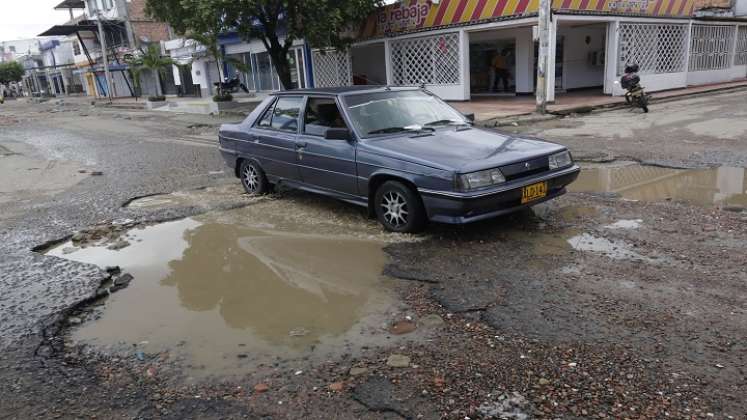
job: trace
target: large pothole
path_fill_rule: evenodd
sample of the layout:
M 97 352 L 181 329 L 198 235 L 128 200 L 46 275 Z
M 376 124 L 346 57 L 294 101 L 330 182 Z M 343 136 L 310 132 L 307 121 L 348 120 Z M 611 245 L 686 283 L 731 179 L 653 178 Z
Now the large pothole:
M 215 212 L 189 218 L 132 229 L 113 240 L 89 243 L 68 242 L 51 249 L 47 254 L 103 267 L 118 266 L 134 276 L 128 287 L 113 294 L 101 306 L 91 306 L 87 321 L 73 328 L 69 338 L 75 343 L 89 344 L 107 353 L 142 360 L 157 354 L 162 360 L 165 353 L 191 376 L 226 376 L 259 366 L 299 360 L 326 360 L 348 354 L 354 356 L 363 349 L 385 345 L 390 346 L 418 336 L 418 332 L 405 336 L 391 335 L 387 328 L 404 316 L 404 308 L 394 292 L 392 281 L 381 274 L 387 261 L 383 248 L 385 242 L 368 235 L 364 238 L 334 233 L 323 234 L 299 233 L 276 223 L 250 223 L 250 214 L 260 205 L 224 212 Z

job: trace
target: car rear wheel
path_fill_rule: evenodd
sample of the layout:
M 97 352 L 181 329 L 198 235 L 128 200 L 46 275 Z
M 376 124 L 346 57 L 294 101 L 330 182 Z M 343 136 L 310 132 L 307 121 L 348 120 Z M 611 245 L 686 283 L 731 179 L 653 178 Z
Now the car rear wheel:
M 398 181 L 387 181 L 379 187 L 375 195 L 374 203 L 377 217 L 381 224 L 389 231 L 405 233 L 415 233 L 423 230 L 426 224 L 427 219 L 423 205 L 419 196 L 413 189 Z
M 251 195 L 259 195 L 269 193 L 269 183 L 262 168 L 254 161 L 244 160 L 241 164 L 239 171 L 239 175 L 246 192 Z

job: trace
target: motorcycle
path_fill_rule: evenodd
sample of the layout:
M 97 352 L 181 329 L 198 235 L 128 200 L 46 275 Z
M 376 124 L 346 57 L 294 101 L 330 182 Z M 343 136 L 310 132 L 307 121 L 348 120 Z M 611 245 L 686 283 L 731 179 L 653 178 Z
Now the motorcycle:
M 221 89 L 223 92 L 232 93 L 236 93 L 240 87 L 244 92 L 249 93 L 249 91 L 245 85 L 241 81 L 238 76 L 231 79 L 224 82 L 215 82 L 214 85 L 217 89 Z
M 626 89 L 625 98 L 627 104 L 636 107 L 640 107 L 644 113 L 649 113 L 648 104 L 652 95 L 647 94 L 644 89 L 640 84 L 640 78 L 637 73 L 640 67 L 636 64 L 626 66 L 625 70 L 625 74 L 621 77 L 620 84 L 622 88 Z

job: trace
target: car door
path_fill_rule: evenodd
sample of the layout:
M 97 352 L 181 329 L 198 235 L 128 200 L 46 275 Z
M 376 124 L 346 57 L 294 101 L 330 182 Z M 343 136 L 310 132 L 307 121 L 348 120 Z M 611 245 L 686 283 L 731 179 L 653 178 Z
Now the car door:
M 257 155 L 265 171 L 269 176 L 282 178 L 296 181 L 300 180 L 300 173 L 297 163 L 297 149 L 298 131 L 300 110 L 303 103 L 303 96 L 280 96 L 258 121 L 253 128 L 253 137 L 250 141 L 254 142 L 258 151 Z
M 357 182 L 357 168 L 355 160 L 356 144 L 354 140 L 339 140 L 325 139 L 324 135 L 328 128 L 349 128 L 345 121 L 335 98 L 319 96 L 309 96 L 306 101 L 302 122 L 303 126 L 299 135 L 299 165 L 302 181 L 307 184 L 350 195 L 358 195 Z

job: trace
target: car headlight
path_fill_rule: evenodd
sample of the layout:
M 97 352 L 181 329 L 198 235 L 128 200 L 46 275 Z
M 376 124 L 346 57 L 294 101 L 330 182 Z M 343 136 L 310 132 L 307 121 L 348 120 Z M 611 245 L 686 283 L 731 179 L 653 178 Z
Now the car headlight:
M 549 156 L 549 169 L 552 170 L 569 166 L 573 163 L 570 152 L 566 150 L 567 151 L 560 152 Z
M 505 182 L 505 178 L 499 169 L 492 169 L 458 175 L 458 183 L 461 190 L 466 191 L 498 184 Z

